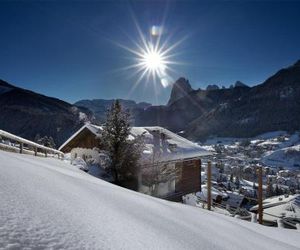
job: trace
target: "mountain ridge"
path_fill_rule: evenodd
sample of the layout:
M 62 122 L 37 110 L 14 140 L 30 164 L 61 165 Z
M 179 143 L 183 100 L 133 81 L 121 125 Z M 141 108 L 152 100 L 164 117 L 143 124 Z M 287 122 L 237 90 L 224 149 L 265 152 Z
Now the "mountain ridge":
M 90 111 L 84 108 L 79 108 L 59 99 L 36 93 L 32 91 L 20 88 L 1 80 L 0 83 L 0 87 L 5 87 L 7 91 L 0 91 L 0 129 L 13 133 L 31 140 L 38 134 L 42 136 L 52 136 L 56 143 L 56 144 L 60 144 L 85 122 L 80 117 L 80 113 L 85 113 L 86 118 L 91 118 L 91 114 Z

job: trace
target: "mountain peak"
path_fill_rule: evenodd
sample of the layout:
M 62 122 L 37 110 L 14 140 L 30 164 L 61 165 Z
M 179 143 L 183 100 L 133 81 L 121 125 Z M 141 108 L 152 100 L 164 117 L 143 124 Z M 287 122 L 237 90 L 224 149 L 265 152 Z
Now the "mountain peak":
M 1 95 L 10 91 L 15 88 L 15 87 L 4 81 L 0 79 L 0 95 Z
M 249 87 L 247 85 L 240 81 L 236 81 L 236 84 L 235 82 L 234 87 Z
M 10 84 L 5 81 L 0 79 L 0 86 L 8 87 L 13 88 L 14 86 Z
M 292 66 L 300 67 L 300 59 Z
M 170 98 L 168 104 L 169 105 L 170 105 L 179 99 L 187 95 L 189 92 L 193 91 L 193 90 L 188 80 L 189 79 L 183 78 L 185 77 L 180 77 L 173 85 Z

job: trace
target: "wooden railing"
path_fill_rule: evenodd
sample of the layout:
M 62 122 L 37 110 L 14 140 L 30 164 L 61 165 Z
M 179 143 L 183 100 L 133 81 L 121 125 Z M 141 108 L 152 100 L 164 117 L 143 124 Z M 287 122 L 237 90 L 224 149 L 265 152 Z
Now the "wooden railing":
M 58 150 L 44 146 L 39 144 L 23 138 L 12 134 L 2 130 L 0 130 L 0 149 L 7 151 L 17 152 L 23 154 L 29 154 L 37 156 L 43 156 L 47 157 L 49 155 L 56 156 L 59 158 L 63 159 L 64 157 L 64 153 Z

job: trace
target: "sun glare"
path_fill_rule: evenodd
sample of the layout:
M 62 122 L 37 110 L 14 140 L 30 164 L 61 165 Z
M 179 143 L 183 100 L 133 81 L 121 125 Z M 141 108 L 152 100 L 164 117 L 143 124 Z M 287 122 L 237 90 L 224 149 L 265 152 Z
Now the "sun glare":
M 162 72 L 165 68 L 166 67 L 163 56 L 158 52 L 156 51 L 149 51 L 144 54 L 140 60 L 143 65 L 140 65 L 148 70 L 155 71 L 158 71 L 154 73 L 157 73 Z
M 134 46 L 130 47 L 117 43 L 117 45 L 125 49 L 134 55 L 133 59 L 134 63 L 121 69 L 126 70 L 134 70 L 133 74 L 138 75 L 137 80 L 133 86 L 131 91 L 133 91 L 138 84 L 143 81 L 146 84 L 151 83 L 157 91 L 157 83 L 161 86 L 165 88 L 169 86 L 173 83 L 174 79 L 171 77 L 171 73 L 175 72 L 171 65 L 178 64 L 182 64 L 177 61 L 174 61 L 175 56 L 179 54 L 177 50 L 175 54 L 175 50 L 179 46 L 186 37 L 184 37 L 180 40 L 174 43 L 170 43 L 170 36 L 165 38 L 166 32 L 164 30 L 163 26 L 152 26 L 148 35 L 148 36 L 143 33 L 139 25 L 135 19 L 136 26 L 139 36 L 137 39 L 132 39 Z
M 164 66 L 162 60 L 161 55 L 155 52 L 145 53 L 143 60 L 142 60 L 145 64 L 145 66 L 151 70 L 157 70 Z

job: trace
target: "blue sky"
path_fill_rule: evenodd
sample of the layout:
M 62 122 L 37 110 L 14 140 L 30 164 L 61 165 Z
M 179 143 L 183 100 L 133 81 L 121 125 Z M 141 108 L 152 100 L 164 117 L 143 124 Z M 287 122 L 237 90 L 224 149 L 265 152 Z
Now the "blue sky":
M 152 25 L 161 25 L 164 18 L 164 32 L 161 38 L 163 41 L 169 38 L 168 46 L 187 37 L 173 52 L 177 55 L 172 59 L 182 64 L 172 66 L 174 71 L 169 75 L 175 80 L 181 76 L 187 77 L 194 88 L 205 88 L 209 83 L 228 86 L 238 80 L 250 85 L 259 84 L 281 68 L 292 64 L 300 58 L 300 2 L 258 1 L 92 1 L 73 2 L 69 1 L 5 2 L 1 1 L 0 6 L 0 28 L 1 32 L 0 47 L 0 78 L 16 85 L 44 94 L 62 99 L 72 103 L 81 99 L 101 98 L 105 99 L 118 98 L 128 98 L 138 101 L 146 101 L 155 104 L 163 104 L 167 102 L 171 87 L 165 88 L 143 79 L 132 92 L 132 88 L 138 77 L 134 74 L 134 70 L 120 70 L 133 63 L 134 55 L 115 44 L 119 43 L 135 49 L 133 41 L 139 41 L 139 36 L 133 18 L 137 20 L 146 39 L 150 37 L 149 31 Z

